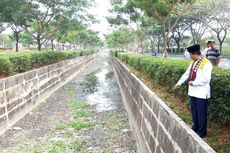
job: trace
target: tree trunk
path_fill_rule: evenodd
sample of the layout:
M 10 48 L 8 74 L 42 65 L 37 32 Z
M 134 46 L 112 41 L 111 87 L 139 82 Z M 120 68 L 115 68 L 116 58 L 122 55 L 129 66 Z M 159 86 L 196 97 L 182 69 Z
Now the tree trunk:
M 159 54 L 160 52 L 160 36 L 158 36 L 157 48 L 158 52 Z
M 175 40 L 177 46 L 178 54 L 180 51 L 180 42 L 178 37 L 178 40 Z
M 37 47 L 38 51 L 41 51 L 41 45 L 42 47 L 41 41 L 38 37 L 37 39 L 37 44 L 38 46 Z
M 164 58 L 168 57 L 167 47 L 168 35 L 169 31 L 166 31 L 165 22 L 163 25 L 163 34 L 164 38 L 163 36 L 164 40 L 164 47 L 163 56 Z M 169 30 L 169 29 L 168 28 L 168 30 Z
M 227 30 L 225 28 L 224 31 L 224 35 L 222 39 L 220 37 L 220 32 L 217 32 L 217 36 L 219 43 L 219 49 L 221 54 L 222 52 L 222 46 L 227 34 Z
M 54 49 L 54 39 L 51 38 L 51 42 L 52 52 Z
M 19 43 L 19 32 L 14 32 L 16 43 L 16 47 L 15 45 L 16 49 L 15 47 L 17 53 L 19 49 L 18 45 Z

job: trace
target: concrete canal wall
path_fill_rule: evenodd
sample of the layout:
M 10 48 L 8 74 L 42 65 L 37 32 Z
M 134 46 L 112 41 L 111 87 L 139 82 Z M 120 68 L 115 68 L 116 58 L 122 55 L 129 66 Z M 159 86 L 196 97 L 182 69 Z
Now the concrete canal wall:
M 216 153 L 213 149 L 191 130 L 191 128 L 183 121 L 158 97 L 145 85 L 133 74 L 131 73 L 129 69 L 119 62 L 118 58 L 112 57 L 112 60 L 116 74 L 117 79 L 122 95 L 125 106 L 128 113 L 130 125 L 135 136 L 137 141 L 138 152 L 143 153 Z
M 47 66 L 20 74 L 6 78 L 0 80 L 0 134 L 2 134 L 26 114 L 28 113 L 40 103 L 50 96 L 52 93 L 63 85 L 79 72 L 79 70 L 85 66 L 86 64 L 94 59 L 96 55 L 88 55 L 90 56 L 76 57 L 78 58 L 68 60 Z

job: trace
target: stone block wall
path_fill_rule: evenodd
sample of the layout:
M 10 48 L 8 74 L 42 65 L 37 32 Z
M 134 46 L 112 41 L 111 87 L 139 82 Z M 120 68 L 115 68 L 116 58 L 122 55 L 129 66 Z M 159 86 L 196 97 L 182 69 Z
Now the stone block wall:
M 122 95 L 126 110 L 127 110 L 129 118 L 129 122 L 133 132 L 137 140 L 138 152 L 143 153 L 215 153 L 215 151 L 195 133 L 191 129 L 188 125 L 177 116 L 162 100 L 158 97 L 145 85 L 126 67 L 116 58 L 112 56 L 112 59 L 117 79 Z
M 90 55 L 88 56 L 78 57 L 74 59 L 68 60 L 54 64 L 50 65 L 23 73 L 13 76 L 2 79 L 0 79 L 0 134 L 2 134 L 9 128 L 26 114 L 28 113 L 40 103 L 50 96 L 51 94 L 65 83 L 71 79 L 77 72 L 89 62 L 94 59 L 95 55 Z

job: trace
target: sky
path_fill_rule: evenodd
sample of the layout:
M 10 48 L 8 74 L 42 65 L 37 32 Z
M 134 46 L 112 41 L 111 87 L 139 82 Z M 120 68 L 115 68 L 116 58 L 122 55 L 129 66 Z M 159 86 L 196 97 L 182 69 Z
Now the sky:
M 95 8 L 92 8 L 90 11 L 92 14 L 96 16 L 96 17 L 100 22 L 101 23 L 92 24 L 90 27 L 91 29 L 95 31 L 99 31 L 100 33 L 100 37 L 104 38 L 103 37 L 103 34 L 107 34 L 110 31 L 109 24 L 106 19 L 105 17 L 110 14 L 109 13 L 108 11 L 111 7 L 110 2 L 110 0 L 95 0 Z
M 108 10 L 111 8 L 110 1 L 111 0 L 95 0 L 95 8 L 91 8 L 89 11 L 91 11 L 89 12 L 96 16 L 97 20 L 99 20 L 100 23 L 93 24 L 89 27 L 94 31 L 98 31 L 100 32 L 100 36 L 103 40 L 104 38 L 104 34 L 107 34 L 109 31 L 109 24 L 106 19 L 105 17 L 109 14 Z M 11 33 L 11 31 L 12 30 L 8 29 L 3 32 L 4 33 Z

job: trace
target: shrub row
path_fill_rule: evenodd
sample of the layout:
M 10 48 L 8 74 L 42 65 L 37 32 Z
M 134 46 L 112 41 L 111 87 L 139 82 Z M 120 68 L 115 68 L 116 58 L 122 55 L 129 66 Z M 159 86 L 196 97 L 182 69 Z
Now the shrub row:
M 16 52 L 4 53 L 0 53 L 0 75 L 9 75 L 24 72 L 32 69 L 33 68 L 41 67 L 41 66 L 50 64 L 54 63 L 67 59 L 75 58 L 75 57 L 87 55 L 92 54 L 95 52 L 88 50 L 90 51 L 67 51 L 63 52 L 51 51 L 31 52 Z
M 161 85 L 168 89 L 168 91 L 176 94 L 182 98 L 184 102 L 188 102 L 189 98 L 187 95 L 187 86 L 183 85 L 179 91 L 172 91 L 172 88 L 177 81 L 178 81 L 189 65 L 189 61 L 187 60 L 163 59 L 161 58 L 132 54 L 118 52 L 118 57 L 124 62 L 133 67 L 137 70 L 148 76 L 153 82 Z M 219 68 L 215 67 L 212 72 L 211 87 L 211 93 L 212 97 L 209 101 L 209 109 L 208 116 L 211 122 L 212 121 L 223 123 L 230 123 L 230 70 L 226 70 Z M 115 55 L 114 51 L 112 55 Z

